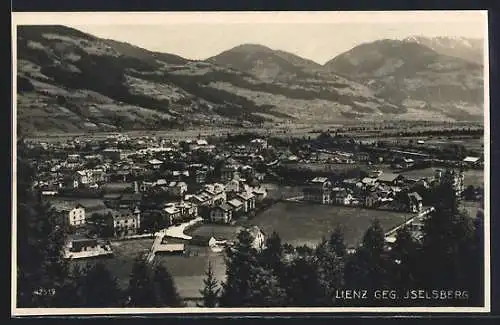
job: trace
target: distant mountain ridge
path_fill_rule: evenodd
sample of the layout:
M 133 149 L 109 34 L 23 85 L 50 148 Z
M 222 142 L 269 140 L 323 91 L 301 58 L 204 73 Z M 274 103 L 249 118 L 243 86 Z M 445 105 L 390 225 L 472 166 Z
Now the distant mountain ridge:
M 306 76 L 303 73 L 305 69 L 321 69 L 321 65 L 313 61 L 285 51 L 275 50 L 265 46 L 256 44 L 242 44 L 210 58 L 206 60 L 219 65 L 232 67 L 232 68 L 250 73 L 263 80 L 275 80 L 285 76 L 281 74 L 284 69 L 286 75 L 294 74 L 298 77 Z
M 455 120 L 482 120 L 484 115 L 483 65 L 478 63 L 453 56 L 441 54 L 427 46 L 408 40 L 383 40 L 362 44 L 350 50 L 339 55 L 325 64 L 325 68 L 341 75 L 345 75 L 374 89 L 378 95 L 417 114 L 426 113 L 437 117 L 446 116 Z
M 294 54 L 256 44 L 243 44 L 204 61 L 189 60 L 173 54 L 150 51 L 127 43 L 101 38 L 64 26 L 19 26 L 18 30 L 17 51 L 18 86 L 17 93 L 18 128 L 27 132 L 45 131 L 58 132 L 180 128 L 208 125 L 257 125 L 264 122 L 292 121 L 310 123 L 389 119 L 421 119 L 423 115 L 414 116 L 413 108 L 409 109 L 398 97 L 384 91 L 383 80 L 373 85 L 369 73 L 361 79 L 362 72 L 348 66 L 343 70 L 333 63 L 322 65 Z M 448 119 L 463 119 L 464 115 L 457 114 L 451 111 L 432 110 L 433 118 Z M 422 113 L 429 112 L 428 106 L 415 109 Z M 427 48 L 430 56 L 437 56 L 436 52 Z M 460 69 L 460 64 L 450 59 L 451 64 L 459 64 L 453 69 Z M 336 58 L 331 62 L 343 61 Z
M 461 37 L 434 37 L 412 36 L 404 39 L 403 41 L 410 42 L 414 42 L 428 47 L 440 54 L 456 57 L 479 64 L 484 64 L 484 42 L 482 39 Z

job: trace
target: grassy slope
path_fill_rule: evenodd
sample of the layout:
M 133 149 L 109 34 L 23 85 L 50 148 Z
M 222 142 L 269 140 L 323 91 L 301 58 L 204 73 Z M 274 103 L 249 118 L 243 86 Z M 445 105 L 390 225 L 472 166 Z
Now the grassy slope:
M 174 55 L 148 51 L 126 43 L 100 39 L 73 29 L 60 26 L 23 26 L 18 29 L 18 108 L 20 129 L 28 131 L 35 130 L 73 132 L 80 130 L 109 131 L 116 129 L 158 129 L 201 124 L 221 125 L 244 121 L 260 123 L 266 120 L 289 119 L 287 107 L 294 106 L 293 115 L 298 118 L 327 115 L 330 111 L 335 112 L 338 105 L 343 105 L 348 113 L 369 115 L 391 106 L 379 98 L 374 98 L 372 92 L 364 86 L 334 76 L 313 78 L 295 64 L 310 66 L 311 62 L 283 53 L 276 56 L 279 65 L 287 65 L 280 82 L 269 82 L 254 75 L 208 62 L 190 61 Z M 309 100 L 315 98 L 330 101 L 326 103 L 313 101 L 307 106 L 294 103 L 298 100 Z M 350 118 L 354 115 L 334 114 L 334 118 Z M 220 87 L 213 81 L 223 83 L 229 87 Z M 295 71 L 293 79 L 288 70 Z M 240 88 L 249 91 L 241 93 Z

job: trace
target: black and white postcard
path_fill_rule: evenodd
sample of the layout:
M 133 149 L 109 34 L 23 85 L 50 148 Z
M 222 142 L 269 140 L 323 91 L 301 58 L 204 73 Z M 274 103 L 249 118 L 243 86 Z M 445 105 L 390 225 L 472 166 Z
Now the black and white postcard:
M 487 11 L 398 11 L 392 12 L 105 12 L 13 13 L 13 136 L 12 295 L 12 315 L 137 314 L 160 313 L 301 312 L 490 312 L 490 250 L 488 28 Z

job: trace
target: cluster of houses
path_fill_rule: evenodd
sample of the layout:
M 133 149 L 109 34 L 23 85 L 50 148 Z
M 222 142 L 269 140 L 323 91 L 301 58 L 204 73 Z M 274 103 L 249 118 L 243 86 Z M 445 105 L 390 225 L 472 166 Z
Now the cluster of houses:
M 411 179 L 399 174 L 374 171 L 367 177 L 359 179 L 345 179 L 335 184 L 326 177 L 317 177 L 311 180 L 307 186 L 303 188 L 303 200 L 309 202 L 324 204 L 331 204 L 347 206 L 361 206 L 367 208 L 382 208 L 402 210 L 416 213 L 421 211 L 423 207 L 423 202 L 421 194 L 414 190 L 418 185 L 428 188 L 433 183 L 448 180 L 452 185 L 455 191 L 456 196 L 460 197 L 464 191 L 463 172 L 455 170 L 448 170 L 444 171 L 437 169 L 433 177 L 418 179 Z
M 107 226 L 112 225 L 114 236 L 119 237 L 137 235 L 141 230 L 142 221 L 147 215 L 147 207 L 143 207 L 143 201 L 148 192 L 157 186 L 164 186 L 168 189 L 175 189 L 173 199 L 159 203 L 161 209 L 155 208 L 159 213 L 151 217 L 156 218 L 155 223 L 160 227 L 166 227 L 174 224 L 191 220 L 201 216 L 209 222 L 229 224 L 236 218 L 253 212 L 256 208 L 256 203 L 261 201 L 267 196 L 267 190 L 263 187 L 250 187 L 244 180 L 237 175 L 225 184 L 219 183 L 206 184 L 197 192 L 188 195 L 188 189 L 186 184 L 178 181 L 175 185 L 165 182 L 161 182 L 150 187 L 134 182 L 134 193 L 104 195 L 104 201 L 94 200 L 90 204 L 80 203 L 87 200 L 50 198 L 50 202 L 62 217 L 62 222 L 74 228 L 81 228 L 87 226 L 91 215 L 98 214 L 105 218 Z
M 168 180 L 169 184 L 155 184 L 172 187 L 182 187 L 182 184 L 173 184 L 172 181 L 182 181 L 188 184 L 203 184 L 210 181 L 217 181 L 208 179 L 213 172 L 215 161 L 225 161 L 229 155 L 245 166 L 238 166 L 230 164 L 226 165 L 219 180 L 224 183 L 232 179 L 237 171 L 248 174 L 254 173 L 255 179 L 264 177 L 253 170 L 253 165 L 265 163 L 265 159 L 260 153 L 269 147 L 265 139 L 254 139 L 247 145 L 241 145 L 234 147 L 217 146 L 204 139 L 187 140 L 179 142 L 147 137 L 143 138 L 129 138 L 121 136 L 116 136 L 101 140 L 93 140 L 89 139 L 84 142 L 76 139 L 67 143 L 51 144 L 44 143 L 26 144 L 30 148 L 38 148 L 49 152 L 48 157 L 42 161 L 37 161 L 37 187 L 44 191 L 45 195 L 54 195 L 63 190 L 88 189 L 99 189 L 106 184 L 112 182 L 129 182 L 140 179 L 149 180 L 140 186 L 152 186 L 163 178 Z
M 197 205 L 204 213 L 203 217 L 211 222 L 218 223 L 229 224 L 232 220 L 241 216 L 251 214 L 256 208 L 256 202 L 261 202 L 267 195 L 267 190 L 262 186 L 252 187 L 247 184 L 244 179 L 235 174 L 234 177 L 225 184 L 217 183 L 211 184 L 207 184 L 197 193 L 193 195 L 189 195 L 187 199 Z

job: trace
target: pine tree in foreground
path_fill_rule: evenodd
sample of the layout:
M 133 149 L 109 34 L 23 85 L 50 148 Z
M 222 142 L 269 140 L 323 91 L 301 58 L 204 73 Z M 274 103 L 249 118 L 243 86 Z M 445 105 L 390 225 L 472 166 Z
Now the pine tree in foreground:
M 220 305 L 224 307 L 234 307 L 251 306 L 252 302 L 252 286 L 256 276 L 255 268 L 259 266 L 258 259 L 258 251 L 252 247 L 253 240 L 252 236 L 248 230 L 242 230 L 238 235 L 236 244 L 232 247 L 228 247 L 226 251 L 226 281 L 222 283 L 222 290 L 220 300 Z
M 84 278 L 82 291 L 84 300 L 83 307 L 119 307 L 122 303 L 122 293 L 118 285 L 117 280 L 109 271 L 103 263 L 99 262 L 88 268 Z
M 220 289 L 217 281 L 214 274 L 212 264 L 209 260 L 208 267 L 206 273 L 205 272 L 206 277 L 203 282 L 204 283 L 204 287 L 200 292 L 203 298 L 203 303 L 198 307 L 217 307 L 219 298 Z
M 127 305 L 130 307 L 156 307 L 156 299 L 154 290 L 152 285 L 151 276 L 151 271 L 149 267 L 143 257 L 139 256 L 135 260 L 132 269 L 129 281 L 129 286 L 127 291 L 128 297 L 128 301 Z
M 274 231 L 266 240 L 265 248 L 259 255 L 262 264 L 265 269 L 271 270 L 274 275 L 279 276 L 281 275 L 283 268 L 283 247 L 280 236 Z
M 397 231 L 396 240 L 390 254 L 390 256 L 393 262 L 393 267 L 392 282 L 394 283 L 394 287 L 402 291 L 408 289 L 417 287 L 416 278 L 420 267 L 419 265 L 421 245 L 413 238 L 411 233 L 405 225 Z
M 328 243 L 331 249 L 332 249 L 336 256 L 340 257 L 344 257 L 347 253 L 345 242 L 343 229 L 338 225 L 331 234 Z
M 129 282 L 129 286 L 127 291 L 128 295 L 128 300 L 127 305 L 131 307 L 179 307 L 183 305 L 180 297 L 177 291 L 172 277 L 164 266 L 157 264 L 148 264 L 142 256 L 138 256 L 134 262 Z
M 167 270 L 163 265 L 158 264 L 154 266 L 153 284 L 155 289 L 155 294 L 157 301 L 157 307 L 182 307 L 183 303 L 181 298 L 176 288 L 173 278 Z
M 318 277 L 324 292 L 323 294 L 325 299 L 323 304 L 327 306 L 338 305 L 340 301 L 336 301 L 335 294 L 336 290 L 344 287 L 344 256 L 338 256 L 336 252 L 339 246 L 333 245 L 328 240 L 324 239 L 315 249 L 315 258 L 317 266 Z
M 454 191 L 451 184 L 444 182 L 437 187 L 441 200 L 436 206 L 434 211 L 424 223 L 424 233 L 421 259 L 426 261 L 423 265 L 423 270 L 419 274 L 419 281 L 422 287 L 429 288 L 440 288 L 454 290 L 467 290 L 471 292 L 479 292 L 480 280 L 477 275 L 477 267 L 483 263 L 483 247 L 478 248 L 476 237 L 476 225 L 466 212 L 461 210 Z M 466 300 L 452 302 L 456 304 L 464 304 Z M 473 249 L 477 246 L 478 250 Z
M 286 266 L 283 279 L 284 287 L 286 291 L 287 303 L 288 306 L 307 307 L 322 306 L 325 300 L 323 287 L 318 274 L 318 266 L 315 257 L 311 254 L 306 255 L 305 253 L 301 256 L 296 256 L 290 264 Z
M 391 281 L 390 277 L 388 273 L 390 264 L 389 260 L 384 253 L 385 240 L 384 233 L 379 221 L 375 219 L 370 227 L 365 233 L 363 238 L 362 245 L 347 261 L 345 273 L 346 281 L 346 287 L 357 289 L 382 289 L 390 287 Z

